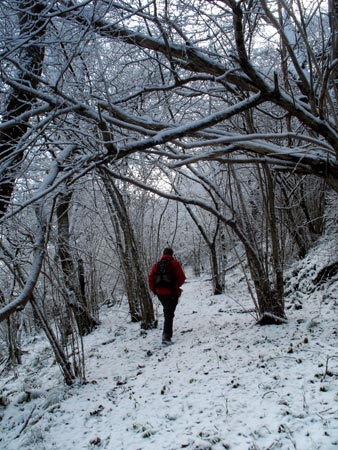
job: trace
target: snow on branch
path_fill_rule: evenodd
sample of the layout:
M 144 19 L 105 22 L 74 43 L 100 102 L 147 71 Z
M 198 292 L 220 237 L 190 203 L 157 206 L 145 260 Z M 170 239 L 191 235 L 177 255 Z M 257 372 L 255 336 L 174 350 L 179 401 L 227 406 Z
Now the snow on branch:
M 204 160 L 213 160 L 237 151 L 248 151 L 264 157 L 274 158 L 275 163 L 280 162 L 286 161 L 289 164 L 291 160 L 296 164 L 300 163 L 302 166 L 307 165 L 311 166 L 325 164 L 328 162 L 328 154 L 321 149 L 293 148 L 283 146 L 279 146 L 272 143 L 259 140 L 255 141 L 240 140 L 241 135 L 237 135 L 237 141 L 233 138 L 234 143 L 219 149 L 214 148 L 205 152 L 196 153 L 193 155 L 181 155 L 181 161 L 172 164 L 169 166 L 173 169 L 189 164 Z M 199 147 L 199 143 L 197 141 L 194 146 Z M 333 159 L 331 163 L 335 163 Z
M 254 94 L 253 96 L 225 109 L 209 115 L 199 120 L 194 121 L 168 129 L 161 131 L 152 137 L 135 143 L 127 144 L 119 150 L 124 153 L 131 153 L 137 151 L 141 151 L 154 146 L 164 144 L 173 140 L 184 137 L 192 133 L 208 128 L 232 117 L 235 115 L 245 111 L 263 102 L 264 100 L 261 94 Z
M 39 224 L 36 239 L 34 243 L 34 254 L 30 272 L 24 287 L 20 294 L 11 302 L 4 307 L 0 309 L 0 322 L 8 318 L 12 314 L 16 311 L 23 309 L 31 297 L 35 286 L 38 280 L 39 275 L 42 267 L 45 251 L 46 222 L 44 218 L 41 218 L 41 222 Z M 43 214 L 39 215 L 42 216 Z

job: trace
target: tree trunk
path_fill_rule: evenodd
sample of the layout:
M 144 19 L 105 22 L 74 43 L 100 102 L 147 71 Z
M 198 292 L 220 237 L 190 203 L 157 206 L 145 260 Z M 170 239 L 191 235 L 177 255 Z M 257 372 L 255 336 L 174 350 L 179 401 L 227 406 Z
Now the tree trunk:
M 257 297 L 257 302 L 259 319 L 258 323 L 262 325 L 277 324 L 285 323 L 284 301 L 279 298 L 276 290 L 270 280 L 268 275 L 264 269 L 263 266 L 258 260 L 257 256 L 253 256 L 252 251 L 247 251 L 247 258 L 252 279 L 254 284 Z
M 21 49 L 20 63 L 23 69 L 17 69 L 16 78 L 27 85 L 36 88 L 38 84 L 37 77 L 41 75 L 45 51 L 42 39 L 46 31 L 46 26 L 49 20 L 43 15 L 46 8 L 45 2 L 39 2 L 35 0 L 17 1 L 20 31 L 20 38 L 24 40 L 29 39 L 29 43 Z M 20 140 L 28 128 L 28 124 L 27 119 L 23 121 L 17 120 L 14 125 L 4 131 L 0 131 L 0 176 L 1 180 L 0 187 L 0 217 L 6 213 L 15 185 L 16 175 L 24 156 L 24 150 L 20 146 Z M 31 109 L 34 98 L 33 94 L 25 92 L 12 88 L 9 92 L 2 114 L 2 123 L 12 120 Z
M 123 257 L 124 274 L 126 281 L 126 288 L 132 321 L 142 321 L 141 327 L 145 329 L 154 328 L 158 325 L 155 319 L 153 305 L 147 285 L 147 276 L 143 266 L 134 232 L 123 197 L 113 180 L 110 179 L 103 173 L 103 180 L 107 191 L 109 195 L 109 202 L 115 213 L 111 215 L 117 222 L 115 228 L 119 230 L 120 237 L 123 237 L 124 249 L 121 240 L 119 247 Z
M 266 188 L 266 196 L 267 202 L 266 211 L 271 240 L 272 265 L 274 280 L 274 287 L 270 290 L 272 298 L 275 300 L 274 312 L 277 312 L 277 317 L 285 318 L 284 305 L 284 283 L 282 258 L 282 251 L 279 244 L 279 240 L 277 222 L 275 200 L 275 188 L 270 168 L 266 165 L 263 166 L 266 182 L 265 184 Z
M 231 223 L 231 228 L 243 245 L 246 253 L 249 268 L 255 288 L 257 299 L 256 307 L 260 324 L 280 324 L 285 322 L 285 317 L 283 293 L 283 276 L 281 262 L 281 257 L 278 247 L 278 236 L 276 224 L 274 197 L 274 189 L 269 169 L 267 168 L 265 180 L 262 180 L 259 166 L 257 166 L 257 174 L 260 181 L 260 188 L 261 192 L 263 209 L 262 213 L 266 218 L 267 235 L 266 250 L 261 246 L 257 245 L 255 233 L 251 227 L 250 218 L 242 193 L 241 185 L 237 179 L 235 171 L 231 169 L 232 174 L 238 193 L 239 201 L 242 211 L 242 223 L 237 222 Z M 274 280 L 273 283 L 269 277 L 269 266 L 266 261 L 269 257 L 270 246 L 272 254 L 272 265 Z
M 81 336 L 88 334 L 98 325 L 98 321 L 92 316 L 88 310 L 85 297 L 81 289 L 78 271 L 75 267 L 70 249 L 69 218 L 69 213 L 72 196 L 72 192 L 60 194 L 56 210 L 58 225 L 58 254 L 62 268 L 65 286 L 65 297 L 67 302 L 67 306 L 71 309 L 74 314 L 78 329 Z
M 14 367 L 18 364 L 21 364 L 21 350 L 17 343 L 17 326 L 13 331 L 13 316 L 11 316 L 6 319 L 7 325 L 7 339 L 8 359 L 8 363 L 6 364 L 6 368 L 10 366 Z M 0 307 L 4 307 L 6 304 L 5 297 L 1 289 L 0 291 Z
M 213 285 L 213 291 L 214 295 L 219 295 L 223 293 L 223 287 L 220 279 L 220 275 L 219 271 L 217 254 L 215 242 L 212 242 L 210 246 L 209 245 L 211 260 L 212 275 Z
M 201 235 L 208 247 L 210 253 L 210 257 L 212 277 L 213 292 L 215 296 L 216 295 L 222 294 L 224 290 L 224 286 L 222 286 L 221 278 L 219 269 L 217 253 L 216 248 L 216 242 L 220 227 L 220 220 L 216 219 L 217 222 L 213 233 L 212 240 L 208 237 L 207 231 L 203 227 L 198 218 L 194 213 L 192 209 L 188 204 L 184 204 L 186 209 L 193 221 L 196 225 Z

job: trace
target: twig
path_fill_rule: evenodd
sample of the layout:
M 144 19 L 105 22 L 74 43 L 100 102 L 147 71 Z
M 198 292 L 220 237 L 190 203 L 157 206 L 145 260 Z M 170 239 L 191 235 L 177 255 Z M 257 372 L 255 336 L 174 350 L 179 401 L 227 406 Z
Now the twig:
M 18 438 L 28 425 L 29 422 L 36 408 L 36 405 L 34 405 L 32 409 L 23 426 L 15 438 Z
M 265 392 L 262 397 L 263 399 L 266 395 L 271 394 L 276 394 L 280 399 L 280 396 L 276 391 L 272 390 Z
M 253 317 L 254 317 L 255 320 L 258 318 L 248 310 L 246 309 L 245 308 L 240 302 L 230 295 L 228 294 L 225 295 L 228 297 L 240 306 L 244 312 L 249 314 Z
M 0 370 L 0 375 L 1 375 L 6 371 L 10 364 L 10 357 L 6 357 L 8 358 L 3 358 L 0 363 L 0 367 L 3 363 L 3 367 Z
M 338 355 L 334 355 L 332 356 L 327 356 L 326 361 L 325 372 L 322 378 L 321 377 L 321 382 L 323 382 L 328 374 L 329 372 L 328 367 L 329 361 L 330 359 L 334 359 L 337 358 L 338 360 Z

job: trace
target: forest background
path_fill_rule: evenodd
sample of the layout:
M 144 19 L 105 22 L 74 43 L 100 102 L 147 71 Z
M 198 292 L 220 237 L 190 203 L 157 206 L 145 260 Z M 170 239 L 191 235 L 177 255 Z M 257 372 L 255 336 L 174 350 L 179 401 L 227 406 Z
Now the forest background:
M 324 233 L 337 227 L 336 211 L 338 186 L 337 47 L 338 10 L 336 2 L 291 0 L 262 1 L 127 1 L 28 1 L 5 0 L 0 3 L 0 97 L 1 107 L 0 140 L 0 268 L 1 374 L 22 363 L 22 337 L 44 331 L 67 385 L 85 380 L 83 338 L 100 324 L 100 310 L 104 305 L 127 303 L 130 320 L 147 330 L 157 327 L 157 318 L 147 284 L 147 273 L 166 245 L 172 245 L 179 260 L 195 274 L 209 273 L 213 294 L 223 294 L 226 274 L 235 267 L 241 267 L 258 324 L 283 324 L 287 319 L 285 304 L 285 272 L 288 267 L 305 257 Z M 332 260 L 315 275 L 315 285 L 336 275 L 338 263 Z

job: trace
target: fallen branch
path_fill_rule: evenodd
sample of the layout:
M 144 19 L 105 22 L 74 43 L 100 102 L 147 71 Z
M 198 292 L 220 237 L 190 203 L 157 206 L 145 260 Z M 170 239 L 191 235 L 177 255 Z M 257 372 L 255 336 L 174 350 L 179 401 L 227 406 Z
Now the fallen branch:
M 15 439 L 19 437 L 21 434 L 26 428 L 27 427 L 30 420 L 36 408 L 36 405 L 34 405 L 32 409 L 23 426 L 15 438 Z

